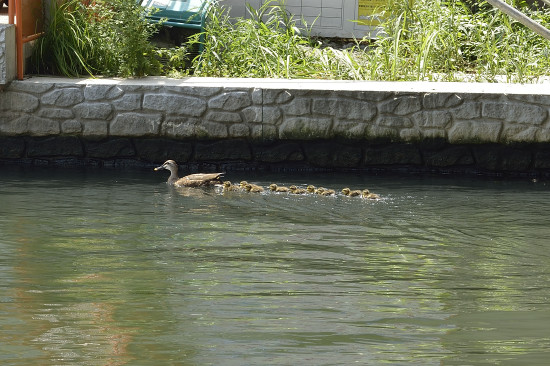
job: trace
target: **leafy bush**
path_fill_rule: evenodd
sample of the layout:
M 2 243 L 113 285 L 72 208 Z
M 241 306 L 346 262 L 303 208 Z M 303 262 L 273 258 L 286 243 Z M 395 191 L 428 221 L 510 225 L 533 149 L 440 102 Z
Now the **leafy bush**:
M 62 3 L 52 2 L 50 17 L 45 35 L 38 40 L 33 59 L 37 72 L 59 74 L 72 77 L 87 74 L 91 75 L 120 76 L 125 77 L 158 74 L 162 68 L 153 46 L 148 40 L 157 31 L 158 25 L 149 23 L 145 18 L 148 12 L 133 0 L 95 0 L 86 5 L 80 0 L 69 0 Z

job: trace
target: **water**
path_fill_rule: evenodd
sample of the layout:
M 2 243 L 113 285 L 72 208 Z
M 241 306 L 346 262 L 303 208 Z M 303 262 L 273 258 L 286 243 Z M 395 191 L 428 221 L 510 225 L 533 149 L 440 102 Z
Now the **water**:
M 211 190 L 170 188 L 164 182 L 166 172 L 4 167 L 0 167 L 0 364 L 9 365 L 371 365 L 546 365 L 550 356 L 550 214 L 546 206 L 550 199 L 550 184 L 528 181 L 418 176 L 288 175 L 257 175 L 227 174 L 234 182 L 245 178 L 256 183 L 313 184 L 336 188 L 345 186 L 366 187 L 383 196 L 382 201 L 368 202 L 358 199 L 276 194 L 218 194 Z

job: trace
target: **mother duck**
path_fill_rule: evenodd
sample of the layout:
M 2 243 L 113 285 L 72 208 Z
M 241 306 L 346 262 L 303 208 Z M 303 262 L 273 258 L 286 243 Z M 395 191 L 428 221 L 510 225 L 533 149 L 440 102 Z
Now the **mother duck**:
M 164 169 L 169 170 L 171 174 L 168 179 L 167 183 L 171 185 L 183 187 L 192 187 L 209 186 L 219 184 L 223 184 L 220 178 L 224 173 L 200 173 L 188 175 L 181 178 L 178 175 L 178 166 L 176 162 L 172 160 L 168 160 L 160 166 L 153 169 L 156 171 Z

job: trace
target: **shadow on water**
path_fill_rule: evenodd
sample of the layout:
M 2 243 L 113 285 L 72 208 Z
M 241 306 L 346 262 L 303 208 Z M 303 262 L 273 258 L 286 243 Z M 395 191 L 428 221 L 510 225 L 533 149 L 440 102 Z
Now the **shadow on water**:
M 13 365 L 48 364 L 84 365 L 161 364 L 201 365 L 284 364 L 331 365 L 337 364 L 454 365 L 517 364 L 544 365 L 549 356 L 549 305 L 550 262 L 548 247 L 550 213 L 543 207 L 550 197 L 546 182 L 447 177 L 383 175 L 227 175 L 234 183 L 244 179 L 265 186 L 273 182 L 283 185 L 366 188 L 383 196 L 378 202 L 358 198 L 238 192 L 220 193 L 211 189 L 178 189 L 165 185 L 166 175 L 142 170 L 67 169 L 2 167 L 0 188 L 0 363 Z

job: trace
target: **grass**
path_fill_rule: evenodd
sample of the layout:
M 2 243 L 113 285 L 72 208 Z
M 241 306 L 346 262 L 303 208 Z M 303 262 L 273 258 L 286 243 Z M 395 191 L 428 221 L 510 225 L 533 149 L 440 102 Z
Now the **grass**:
M 85 7 L 80 0 L 70 0 L 54 10 L 48 34 L 40 40 L 36 59 L 37 71 L 49 73 L 59 73 L 70 76 L 85 74 L 128 77 L 149 75 L 235 77 L 340 79 L 351 80 L 421 81 L 429 80 L 446 81 L 481 81 L 534 82 L 548 75 L 550 64 L 550 41 L 544 39 L 484 2 L 449 0 L 414 0 L 412 7 L 408 1 L 389 1 L 390 6 L 380 12 L 385 20 L 376 39 L 356 39 L 353 47 L 346 49 L 327 47 L 311 36 L 312 25 L 289 14 L 278 2 L 268 1 L 258 9 L 248 8 L 250 17 L 230 20 L 223 7 L 215 7 L 211 10 L 203 37 L 196 35 L 180 47 L 157 49 L 149 42 L 159 26 L 150 24 L 144 18 L 144 9 L 138 6 L 134 0 L 97 0 Z M 542 25 L 550 27 L 550 10 L 532 10 L 517 0 L 513 3 Z M 192 60 L 188 51 L 196 48 L 203 38 L 203 52 Z
M 376 40 L 362 39 L 356 41 L 356 46 L 346 50 L 323 48 L 309 36 L 310 28 L 296 28 L 296 20 L 274 2 L 269 2 L 257 11 L 250 9 L 251 17 L 231 23 L 223 10 L 214 10 L 205 33 L 205 52 L 193 62 L 194 75 L 203 76 L 342 79 L 357 80 L 418 81 L 430 80 L 453 81 L 461 80 L 486 81 L 531 82 L 548 75 L 550 42 L 483 2 L 474 12 L 464 1 L 416 0 L 412 8 L 407 1 L 390 1 L 390 5 L 382 14 L 387 20 L 381 24 L 381 32 Z M 535 11 L 522 7 L 530 16 L 544 25 L 550 26 L 550 12 Z

